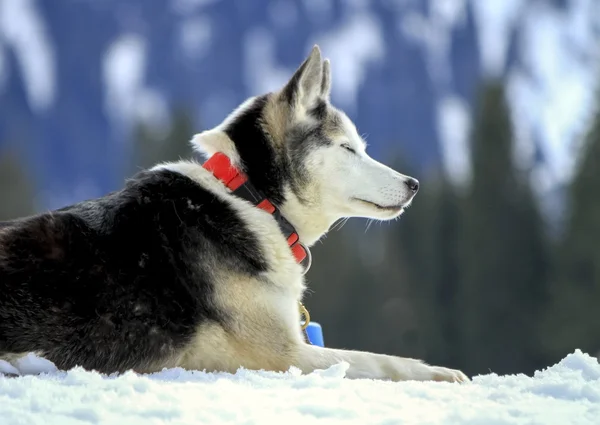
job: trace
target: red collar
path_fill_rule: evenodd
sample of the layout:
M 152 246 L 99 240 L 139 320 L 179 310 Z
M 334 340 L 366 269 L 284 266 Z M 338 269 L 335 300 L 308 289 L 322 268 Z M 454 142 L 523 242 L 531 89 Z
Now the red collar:
M 217 152 L 210 157 L 203 165 L 204 168 L 213 173 L 214 176 L 220 180 L 236 195 L 248 201 L 257 207 L 273 215 L 280 227 L 297 262 L 304 266 L 304 273 L 306 273 L 310 267 L 311 263 L 311 255 L 309 249 L 299 242 L 299 237 L 293 226 L 283 217 L 278 209 L 257 189 L 253 186 L 246 175 L 232 164 L 229 158 L 223 153 Z

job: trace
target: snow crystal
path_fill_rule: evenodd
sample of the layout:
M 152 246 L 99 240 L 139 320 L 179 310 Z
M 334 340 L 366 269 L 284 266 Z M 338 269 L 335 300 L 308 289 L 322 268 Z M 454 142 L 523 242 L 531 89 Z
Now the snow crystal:
M 107 376 L 77 368 L 67 371 L 58 371 L 30 355 L 27 361 L 45 373 L 12 378 L 0 378 L 0 415 L 2 425 L 31 424 L 66 425 L 87 423 L 100 424 L 265 424 L 269 423 L 304 424 L 417 424 L 496 425 L 519 424 L 597 424 L 600 416 L 600 366 L 595 358 L 576 350 L 557 364 L 530 377 L 521 374 L 502 376 L 491 374 L 474 377 L 472 382 L 465 385 L 433 382 L 399 382 L 344 379 L 348 364 L 343 363 L 304 376 L 296 367 L 285 373 L 239 369 L 236 374 L 192 371 L 176 368 L 146 375 L 129 372 L 119 375 Z
M 245 81 L 252 95 L 256 95 L 273 91 L 279 90 L 287 81 L 295 69 L 288 69 L 279 65 L 275 56 L 275 40 L 271 32 L 263 28 L 257 28 L 249 31 L 245 36 L 243 42 L 243 53 L 245 76 Z

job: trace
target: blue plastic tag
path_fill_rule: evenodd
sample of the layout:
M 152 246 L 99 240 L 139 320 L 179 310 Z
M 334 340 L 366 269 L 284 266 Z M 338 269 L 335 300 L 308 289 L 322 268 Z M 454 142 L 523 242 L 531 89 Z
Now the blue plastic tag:
M 324 341 L 322 328 L 320 324 L 316 322 L 312 321 L 307 325 L 306 331 L 308 338 L 312 345 L 324 347 Z

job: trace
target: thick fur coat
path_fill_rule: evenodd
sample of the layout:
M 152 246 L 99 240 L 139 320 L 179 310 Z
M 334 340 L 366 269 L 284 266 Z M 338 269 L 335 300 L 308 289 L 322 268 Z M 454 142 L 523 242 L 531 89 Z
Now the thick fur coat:
M 239 368 L 285 371 L 294 365 L 306 373 L 344 361 L 349 363 L 348 378 L 465 381 L 469 379 L 459 371 L 428 365 L 418 360 L 365 352 L 318 347 L 305 342 L 301 333 L 298 306 L 305 289 L 302 266 L 296 262 L 274 216 L 236 195 L 199 163 L 191 160 L 157 165 L 130 178 L 121 190 L 57 210 L 3 223 L 0 227 L 0 358 L 11 361 L 31 351 L 66 369 L 78 366 L 107 373 L 127 371 L 152 372 L 167 367 L 234 372 Z M 293 225 L 304 245 L 313 245 L 340 217 L 366 217 L 388 221 L 398 217 L 417 194 L 418 182 L 371 159 L 351 120 L 329 102 L 331 79 L 329 60 L 323 61 L 317 46 L 280 91 L 248 99 L 217 127 L 194 136 L 191 144 L 207 158 L 218 152 L 226 155 Z

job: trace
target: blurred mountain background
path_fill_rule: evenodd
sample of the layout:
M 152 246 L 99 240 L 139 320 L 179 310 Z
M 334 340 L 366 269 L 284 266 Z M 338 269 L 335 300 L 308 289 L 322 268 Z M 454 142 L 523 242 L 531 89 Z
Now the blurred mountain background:
M 600 299 L 600 129 L 600 0 L 7 0 L 0 0 L 0 220 L 58 207 L 118 189 L 129 175 L 158 162 L 192 155 L 187 143 L 193 134 L 216 125 L 245 98 L 281 87 L 316 42 L 332 63 L 333 82 L 332 103 L 346 111 L 366 138 L 371 156 L 421 180 L 422 190 L 402 219 L 393 223 L 370 223 L 356 218 L 315 245 L 306 303 L 314 320 L 323 324 L 327 345 L 418 357 L 474 373 L 530 373 L 579 348 L 596 355 L 600 352 L 600 325 L 595 321 Z

